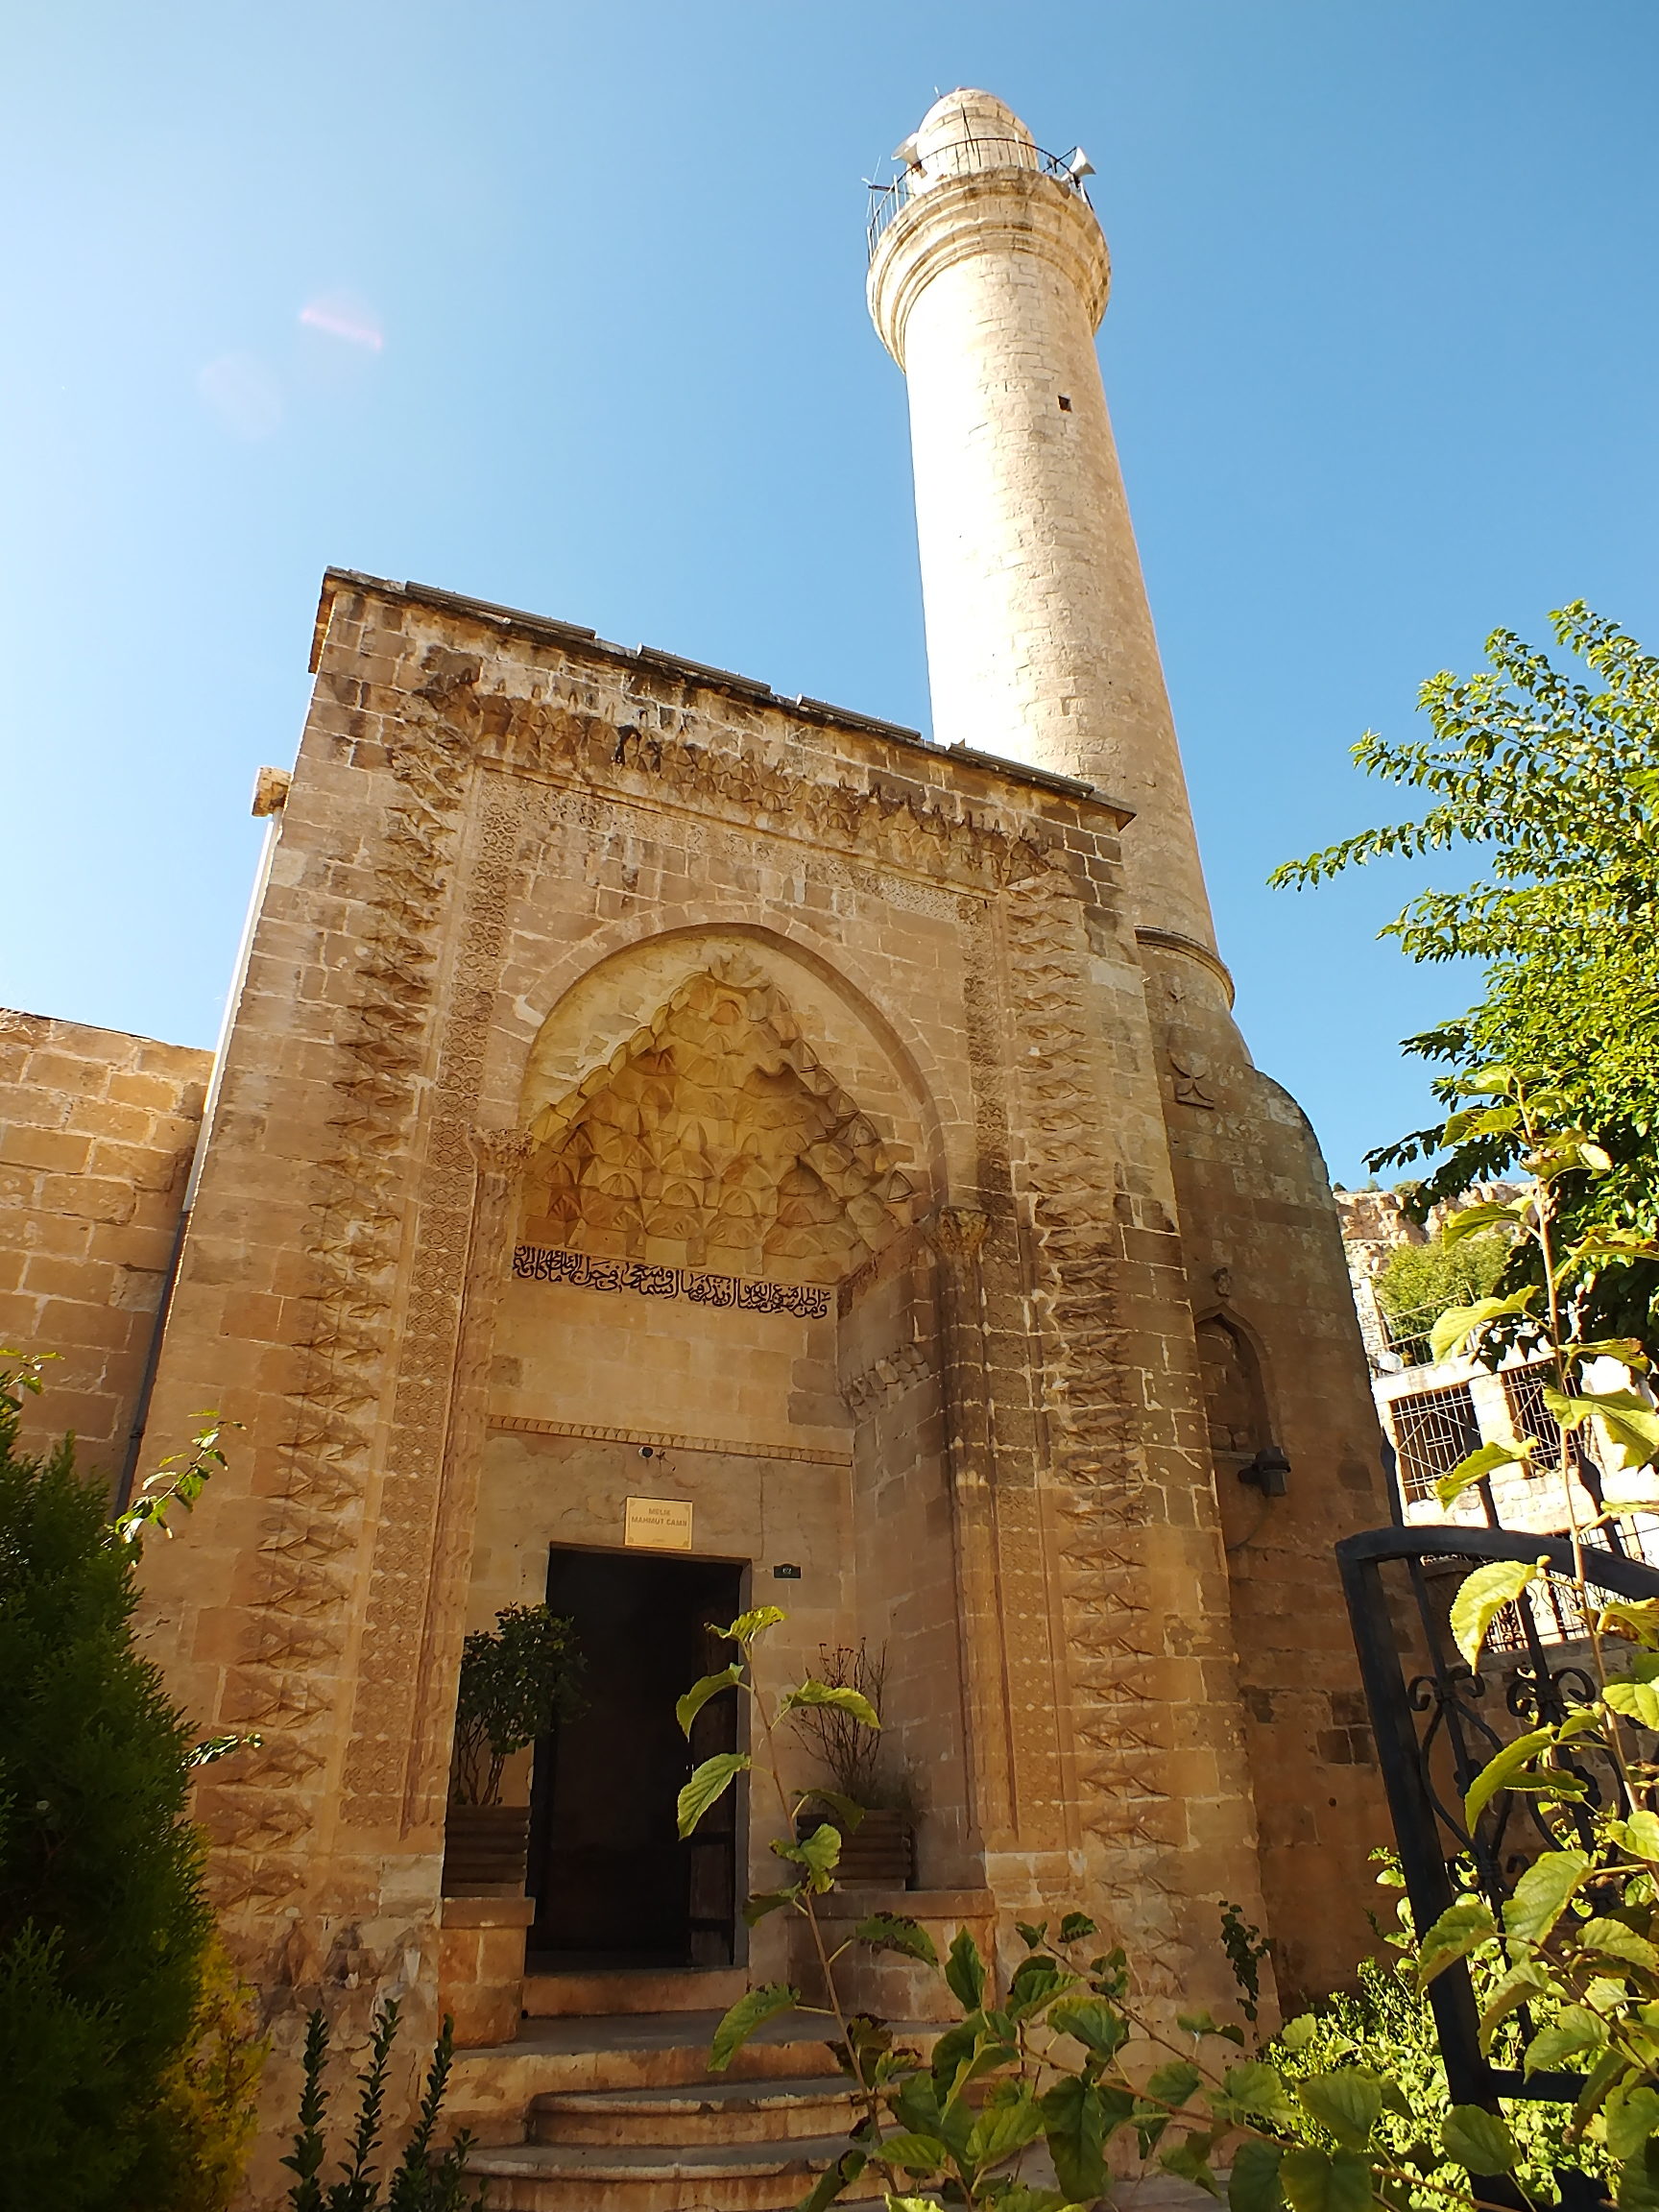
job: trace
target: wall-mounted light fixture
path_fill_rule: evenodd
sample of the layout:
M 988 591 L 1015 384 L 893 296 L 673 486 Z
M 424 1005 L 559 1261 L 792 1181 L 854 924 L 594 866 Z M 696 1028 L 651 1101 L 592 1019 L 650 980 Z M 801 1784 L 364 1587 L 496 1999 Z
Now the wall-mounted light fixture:
M 1286 1479 L 1290 1467 L 1289 1458 L 1281 1446 L 1270 1444 L 1259 1450 L 1251 1461 L 1238 1471 L 1240 1481 L 1259 1488 L 1264 1497 L 1283 1497 L 1286 1491 Z

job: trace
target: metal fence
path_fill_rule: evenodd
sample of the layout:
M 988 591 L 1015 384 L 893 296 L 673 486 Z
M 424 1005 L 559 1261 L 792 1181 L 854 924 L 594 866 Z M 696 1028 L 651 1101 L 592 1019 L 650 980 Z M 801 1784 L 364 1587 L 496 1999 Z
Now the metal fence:
M 1572 1597 L 1575 1551 L 1565 1539 L 1496 1528 L 1418 1525 L 1373 1530 L 1345 1539 L 1335 1548 L 1411 1913 L 1419 1930 L 1429 1928 L 1455 1899 L 1455 1869 L 1464 1867 L 1499 1912 L 1521 1867 L 1554 1839 L 1539 1820 L 1533 1799 L 1500 1789 L 1472 1827 L 1462 1805 L 1470 1784 L 1503 1743 L 1594 1696 L 1594 1681 L 1569 1655 L 1551 1664 L 1530 1611 L 1516 1611 L 1521 1648 L 1511 1655 L 1494 1654 L 1479 1673 L 1464 1665 L 1446 1633 L 1446 1581 L 1489 1560 L 1547 1561 L 1549 1583 Z M 1572 2101 L 1583 2085 L 1579 2078 L 1560 2073 L 1522 2074 L 1493 2062 L 1480 2049 L 1476 1996 L 1467 1967 L 1461 1960 L 1438 1976 L 1429 1990 L 1453 2101 L 1495 2106 L 1498 2097 Z M 1659 1571 L 1613 1550 L 1584 1549 L 1585 1576 L 1591 1587 L 1629 1599 L 1659 1596 Z M 1623 1803 L 1623 1781 L 1611 1764 L 1575 1749 L 1572 1762 L 1584 1773 L 1589 1804 Z
M 1504 1370 L 1503 1378 L 1509 1413 L 1518 1434 L 1534 1439 L 1539 1448 L 1531 1463 L 1536 1467 L 1558 1467 L 1563 1454 L 1563 1431 L 1545 1405 L 1544 1393 L 1552 1379 L 1551 1369 L 1538 1365 Z

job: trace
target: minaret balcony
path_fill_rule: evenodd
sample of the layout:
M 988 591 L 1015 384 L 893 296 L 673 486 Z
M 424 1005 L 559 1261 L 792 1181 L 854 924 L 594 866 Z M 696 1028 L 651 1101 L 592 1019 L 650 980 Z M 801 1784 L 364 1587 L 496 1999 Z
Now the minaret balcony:
M 1042 150 L 1024 136 L 968 134 L 929 148 L 925 157 L 915 155 L 911 140 L 894 156 L 906 164 L 887 185 L 870 184 L 871 200 L 867 223 L 867 245 L 873 262 L 880 241 L 898 216 L 926 191 L 948 180 L 998 170 L 1023 169 L 1050 177 L 1091 204 L 1083 180 L 1094 169 L 1079 147 L 1064 157 Z

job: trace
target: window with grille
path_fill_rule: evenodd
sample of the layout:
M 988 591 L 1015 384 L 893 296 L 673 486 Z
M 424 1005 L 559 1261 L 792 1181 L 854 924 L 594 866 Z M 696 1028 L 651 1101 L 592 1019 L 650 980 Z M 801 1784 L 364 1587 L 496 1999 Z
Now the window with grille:
M 1558 1466 L 1562 1452 L 1562 1431 L 1544 1404 L 1544 1390 L 1551 1378 L 1549 1370 L 1540 1366 L 1504 1370 L 1503 1379 L 1510 1416 L 1519 1435 L 1534 1439 L 1539 1448 L 1531 1462 L 1535 1469 Z
M 1538 1579 L 1520 1601 L 1504 1606 L 1489 1629 L 1488 1647 L 1499 1655 L 1524 1655 L 1530 1647 L 1520 1606 L 1527 1606 L 1539 1642 L 1545 1646 L 1582 1641 L 1590 1630 L 1574 1584 L 1551 1574 Z M 1591 1541 L 1651 1565 L 1659 1565 L 1659 1516 L 1643 1512 L 1616 1517 L 1610 1529 L 1602 1529 Z
M 1469 1385 L 1457 1384 L 1393 1399 L 1389 1407 L 1404 1498 L 1409 1503 L 1433 1497 L 1433 1484 L 1479 1446 L 1481 1439 Z

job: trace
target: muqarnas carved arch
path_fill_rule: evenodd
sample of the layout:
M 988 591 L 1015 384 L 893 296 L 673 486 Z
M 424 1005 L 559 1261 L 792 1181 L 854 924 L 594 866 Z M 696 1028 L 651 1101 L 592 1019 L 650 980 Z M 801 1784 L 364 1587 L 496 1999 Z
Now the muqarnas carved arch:
M 652 939 L 613 955 L 574 985 L 545 1020 L 529 1055 L 521 1101 L 521 1123 L 537 1143 L 524 1178 L 520 1241 L 778 1280 L 834 1284 L 854 1271 L 916 1217 L 923 1203 L 929 1116 L 902 1052 L 843 979 L 780 940 L 733 931 L 691 931 Z

